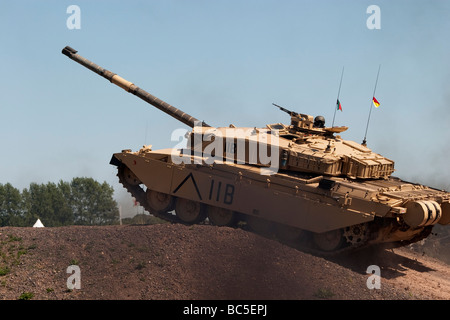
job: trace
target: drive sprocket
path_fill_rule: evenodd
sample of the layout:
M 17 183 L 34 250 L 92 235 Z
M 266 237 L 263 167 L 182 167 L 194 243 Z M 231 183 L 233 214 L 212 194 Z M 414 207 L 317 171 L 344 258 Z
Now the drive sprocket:
M 368 239 L 369 229 L 367 224 L 365 223 L 361 223 L 363 224 L 359 224 L 351 226 L 345 227 L 344 230 L 343 235 L 348 243 L 353 247 L 357 247 L 362 245 L 366 243 Z

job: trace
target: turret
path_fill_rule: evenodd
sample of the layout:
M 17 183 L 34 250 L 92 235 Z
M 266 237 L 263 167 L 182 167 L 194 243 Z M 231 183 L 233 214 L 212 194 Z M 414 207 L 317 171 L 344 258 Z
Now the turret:
M 114 73 L 101 67 L 79 55 L 76 50 L 68 46 L 66 46 L 62 51 L 63 54 L 87 68 L 108 80 L 112 83 L 122 88 L 126 91 L 133 94 L 176 119 L 192 128 L 200 125 L 206 127 L 210 126 L 204 122 L 201 122 L 195 118 L 186 113 L 163 101 Z
M 309 175 L 343 176 L 355 179 L 371 179 L 388 178 L 394 170 L 394 162 L 355 142 L 343 140 L 340 136 L 335 134 L 345 131 L 348 127 L 325 127 L 325 119 L 291 111 L 275 104 L 281 110 L 289 114 L 291 118 L 291 122 L 289 126 L 280 123 L 268 125 L 264 128 L 237 128 L 233 126 L 213 128 L 154 96 L 114 73 L 101 67 L 77 54 L 76 50 L 67 46 L 62 50 L 63 54 L 120 87 L 194 129 L 190 133 L 186 151 L 196 155 L 201 153 L 206 159 L 234 161 L 239 164 L 244 164 L 262 167 L 275 167 L 286 172 L 305 173 Z

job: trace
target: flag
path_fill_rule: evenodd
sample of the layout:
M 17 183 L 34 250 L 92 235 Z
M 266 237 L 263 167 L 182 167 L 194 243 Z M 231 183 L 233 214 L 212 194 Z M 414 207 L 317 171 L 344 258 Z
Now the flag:
M 380 104 L 374 96 L 373 99 L 374 100 L 372 100 L 375 107 L 377 108 L 381 105 Z
M 338 110 L 342 111 L 342 107 L 340 102 L 338 98 L 337 101 L 337 105 L 336 103 L 337 110 Z

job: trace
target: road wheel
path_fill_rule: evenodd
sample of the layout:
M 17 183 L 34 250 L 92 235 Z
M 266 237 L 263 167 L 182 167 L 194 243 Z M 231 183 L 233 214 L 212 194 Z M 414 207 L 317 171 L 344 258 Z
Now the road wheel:
M 175 205 L 175 209 L 177 217 L 182 221 L 189 224 L 193 224 L 198 223 L 202 221 L 206 218 L 205 210 L 205 206 L 199 202 L 181 198 L 178 198 Z
M 338 249 L 342 246 L 345 241 L 344 240 L 343 234 L 341 229 L 336 229 L 338 230 L 334 230 L 322 233 L 314 233 L 313 238 L 315 244 L 320 250 L 329 252 L 334 251 Z
M 171 195 L 152 190 L 148 189 L 147 188 L 146 194 L 147 202 L 152 211 L 159 213 L 165 213 L 174 209 L 174 206 L 175 198 Z
M 213 206 L 208 206 L 207 210 L 208 212 L 208 217 L 210 221 L 213 225 L 220 226 L 230 226 L 234 225 L 235 221 L 235 215 L 231 210 Z

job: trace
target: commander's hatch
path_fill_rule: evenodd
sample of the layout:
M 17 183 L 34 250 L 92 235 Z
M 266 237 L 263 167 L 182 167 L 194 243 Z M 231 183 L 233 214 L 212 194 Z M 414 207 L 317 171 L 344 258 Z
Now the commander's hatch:
M 290 130 L 288 129 L 290 128 L 285 125 L 281 123 L 278 123 L 274 124 L 269 124 L 265 126 L 271 130 L 286 131 Z

